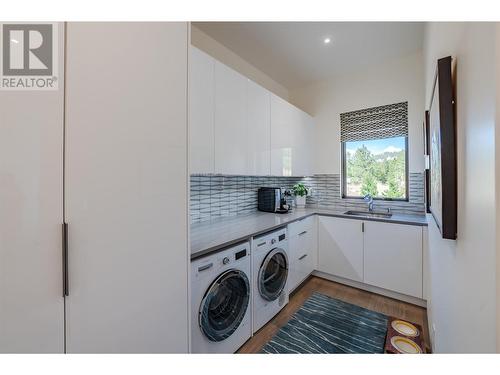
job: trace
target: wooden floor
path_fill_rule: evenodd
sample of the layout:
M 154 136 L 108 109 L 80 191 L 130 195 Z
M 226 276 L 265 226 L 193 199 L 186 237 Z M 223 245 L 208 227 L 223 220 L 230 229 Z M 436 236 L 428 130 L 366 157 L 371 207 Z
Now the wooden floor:
M 318 277 L 313 276 L 304 282 L 302 286 L 291 295 L 288 305 L 239 349 L 238 353 L 258 353 L 261 349 L 278 331 L 303 304 L 309 298 L 313 292 L 318 292 L 331 297 L 381 313 L 419 324 L 423 327 L 425 344 L 428 348 L 429 341 L 426 309 L 421 307 L 362 290 L 326 280 Z M 429 347 L 426 352 L 430 352 Z

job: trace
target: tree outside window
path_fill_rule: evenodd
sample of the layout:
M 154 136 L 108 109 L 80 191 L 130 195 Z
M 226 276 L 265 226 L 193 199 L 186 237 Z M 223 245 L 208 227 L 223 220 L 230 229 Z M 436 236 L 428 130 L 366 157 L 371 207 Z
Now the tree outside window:
M 343 142 L 343 170 L 344 172 L 343 197 L 361 197 L 367 194 L 371 195 L 375 198 L 386 199 L 407 200 L 407 137 L 393 137 L 388 138 L 359 141 L 349 141 Z

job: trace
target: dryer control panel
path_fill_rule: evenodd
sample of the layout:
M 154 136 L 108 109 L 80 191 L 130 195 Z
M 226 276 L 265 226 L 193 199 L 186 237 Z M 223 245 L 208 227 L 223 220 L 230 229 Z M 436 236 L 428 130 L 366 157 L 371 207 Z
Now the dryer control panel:
M 287 241 L 287 228 L 285 227 L 280 229 L 279 229 L 253 238 L 252 249 L 259 252 L 262 251 L 268 251 L 272 249 L 277 247 L 281 247 L 283 243 Z

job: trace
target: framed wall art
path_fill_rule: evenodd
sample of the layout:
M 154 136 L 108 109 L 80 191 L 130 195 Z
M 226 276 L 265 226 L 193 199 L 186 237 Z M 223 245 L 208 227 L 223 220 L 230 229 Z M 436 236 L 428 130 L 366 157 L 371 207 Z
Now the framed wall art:
M 457 163 L 456 130 L 455 100 L 453 59 L 449 56 L 438 60 L 432 94 L 428 112 L 426 116 L 428 135 L 429 165 L 429 176 L 428 207 L 444 239 L 456 240 L 457 236 Z

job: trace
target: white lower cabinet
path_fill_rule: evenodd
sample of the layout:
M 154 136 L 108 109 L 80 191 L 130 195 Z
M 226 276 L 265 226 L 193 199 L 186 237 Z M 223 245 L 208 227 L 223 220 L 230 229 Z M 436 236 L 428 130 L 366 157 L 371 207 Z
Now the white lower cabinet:
M 356 281 L 363 282 L 363 237 L 362 228 L 363 222 L 358 220 L 319 216 L 319 243 L 318 266 L 319 271 Z
M 422 283 L 423 278 L 422 261 L 423 248 L 422 243 L 422 227 L 418 226 L 319 216 L 318 241 L 318 270 L 325 273 L 414 297 L 423 298 Z
M 288 229 L 289 237 L 289 264 L 290 262 L 288 287 L 290 292 L 292 291 L 313 272 L 316 267 L 317 235 L 317 229 L 315 217 L 310 217 L 303 220 L 290 224 Z
M 422 227 L 398 224 L 374 222 L 365 222 L 364 245 L 364 282 L 368 284 L 419 298 L 423 298 L 422 289 Z

